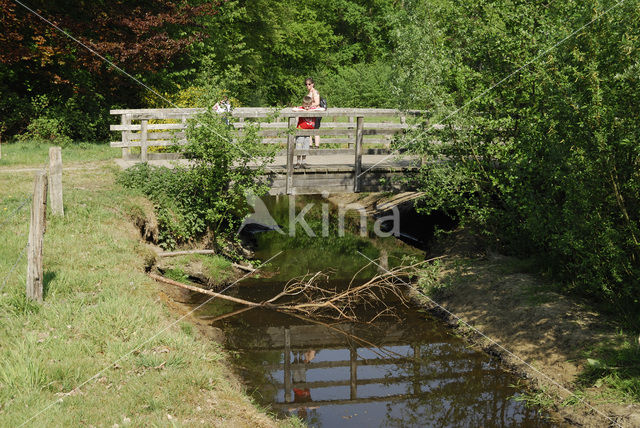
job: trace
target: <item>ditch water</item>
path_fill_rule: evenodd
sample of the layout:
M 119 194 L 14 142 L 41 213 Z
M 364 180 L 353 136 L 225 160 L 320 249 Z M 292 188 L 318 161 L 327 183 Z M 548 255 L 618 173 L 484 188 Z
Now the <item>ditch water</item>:
M 556 426 L 543 414 L 518 400 L 523 392 L 516 377 L 500 368 L 498 362 L 485 354 L 471 349 L 440 322 L 416 307 L 407 307 L 395 301 L 396 310 L 393 316 L 380 317 L 369 323 L 382 308 L 370 305 L 361 309 L 358 315 L 362 322 L 331 322 L 307 319 L 264 309 L 251 309 L 211 323 L 224 331 L 227 347 L 234 354 L 236 369 L 244 379 L 249 393 L 261 404 L 282 416 L 295 415 L 312 427 L 428 426 L 447 427 L 541 427 Z M 263 301 L 275 296 L 292 277 L 319 270 L 331 270 L 329 282 L 337 288 L 346 287 L 358 271 L 358 282 L 371 278 L 379 268 L 369 264 L 365 257 L 376 258 L 383 252 L 387 255 L 389 266 L 397 265 L 406 257 L 424 258 L 424 251 L 394 238 L 360 238 L 348 235 L 341 239 L 328 237 L 311 239 L 304 233 L 293 238 L 271 231 L 255 235 L 256 256 L 263 261 L 277 255 L 263 270 L 263 278 L 246 278 L 227 292 L 244 300 Z M 203 319 L 215 320 L 226 314 L 247 308 L 225 301 L 215 300 L 196 313 Z M 281 213 L 280 201 L 269 200 L 270 209 Z M 310 226 L 318 226 L 311 218 Z

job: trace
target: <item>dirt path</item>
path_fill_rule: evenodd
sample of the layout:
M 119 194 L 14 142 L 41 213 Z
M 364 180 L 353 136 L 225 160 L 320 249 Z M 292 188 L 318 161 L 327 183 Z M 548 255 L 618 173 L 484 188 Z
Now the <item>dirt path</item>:
M 554 398 L 555 413 L 564 420 L 576 425 L 588 427 L 618 426 L 627 427 L 640 427 L 640 406 L 636 404 L 622 403 L 604 389 L 590 388 L 577 395 L 571 395 L 579 389 L 576 383 L 587 362 L 583 352 L 596 344 L 620 342 L 621 338 L 615 327 L 597 313 L 565 296 L 544 289 L 540 280 L 530 274 L 516 273 L 505 267 L 513 264 L 513 260 L 495 254 L 480 258 L 478 252 L 472 257 L 454 245 L 444 251 L 448 258 L 439 282 L 447 286 L 433 294 L 433 302 L 422 296 L 422 302 L 472 342 L 487 352 L 500 358 L 506 366 L 532 381 L 532 386 L 547 393 Z M 577 403 L 566 407 L 559 404 L 572 401 Z

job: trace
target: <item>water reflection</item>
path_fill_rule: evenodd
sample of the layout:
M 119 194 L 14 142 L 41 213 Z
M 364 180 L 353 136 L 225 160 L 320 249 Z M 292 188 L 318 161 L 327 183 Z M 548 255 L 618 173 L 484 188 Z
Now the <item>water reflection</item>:
M 400 319 L 377 321 L 373 325 L 348 323 L 326 326 L 263 310 L 244 312 L 237 318 L 224 321 L 229 340 L 228 346 L 237 351 L 244 376 L 257 399 L 282 414 L 295 414 L 311 426 L 457 426 L 523 426 L 540 427 L 552 425 L 533 409 L 529 409 L 512 397 L 518 393 L 510 385 L 517 381 L 484 354 L 467 349 L 460 340 L 447 334 L 438 323 L 412 310 L 406 310 Z

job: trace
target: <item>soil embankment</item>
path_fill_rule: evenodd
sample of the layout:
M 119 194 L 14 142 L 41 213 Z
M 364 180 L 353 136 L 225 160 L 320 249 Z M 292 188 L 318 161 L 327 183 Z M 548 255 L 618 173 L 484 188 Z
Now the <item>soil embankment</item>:
M 501 359 L 506 366 L 532 381 L 531 385 L 545 396 L 555 413 L 566 421 L 581 426 L 592 427 L 613 426 L 640 427 L 640 408 L 637 404 L 623 403 L 604 387 L 581 389 L 578 383 L 587 363 L 585 352 L 606 343 L 616 347 L 623 339 L 617 332 L 615 326 L 599 314 L 580 302 L 549 290 L 540 279 L 530 274 L 518 272 L 513 259 L 493 254 L 482 254 L 475 245 L 469 243 L 471 239 L 460 234 L 453 238 L 448 248 L 441 249 L 446 256 L 439 281 L 441 287 L 432 292 L 433 299 L 420 295 L 419 300 L 471 342 Z
M 518 261 L 513 259 L 488 252 L 472 237 L 464 233 L 456 233 L 444 242 L 428 243 L 429 256 L 444 255 L 438 284 L 432 292 L 433 300 L 421 294 L 420 302 L 448 323 L 468 340 L 487 352 L 500 358 L 506 366 L 531 382 L 532 388 L 536 390 L 531 397 L 531 402 L 549 407 L 562 419 L 574 425 L 598 427 L 609 426 L 640 427 L 640 406 L 622 398 L 604 385 L 587 388 L 581 382 L 588 365 L 588 352 L 604 346 L 613 350 L 620 349 L 624 341 L 633 339 L 622 335 L 613 323 L 578 300 L 550 290 L 541 279 L 518 269 Z M 339 204 L 357 203 L 363 205 L 371 215 L 380 215 L 391 206 L 397 206 L 403 211 L 410 209 L 416 194 L 407 193 L 398 195 L 364 194 L 342 195 L 331 198 L 332 202 Z

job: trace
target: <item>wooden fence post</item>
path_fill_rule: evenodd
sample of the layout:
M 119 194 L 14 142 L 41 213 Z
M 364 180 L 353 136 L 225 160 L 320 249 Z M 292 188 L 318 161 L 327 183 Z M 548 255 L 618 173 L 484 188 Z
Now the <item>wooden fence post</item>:
M 26 282 L 26 296 L 39 302 L 43 301 L 43 237 L 46 225 L 47 180 L 46 174 L 41 171 L 35 174 L 34 191 L 32 202 L 28 247 L 27 275 Z
M 292 130 L 296 129 L 296 117 L 290 117 L 288 121 L 288 125 L 289 133 L 287 139 L 287 162 L 286 167 L 287 171 L 286 182 L 286 194 L 292 194 L 293 188 L 293 174 L 295 141 L 295 137 Z
M 357 124 L 355 144 L 355 154 L 354 177 L 354 186 L 353 188 L 355 193 L 360 192 L 360 176 L 362 168 L 362 153 L 363 131 L 363 117 L 358 115 L 357 120 Z
M 348 120 L 351 127 L 354 122 L 354 117 L 349 115 Z M 354 134 L 350 133 L 347 136 L 348 139 L 352 139 L 354 136 Z M 349 148 L 352 146 L 353 142 L 349 142 L 347 145 L 347 148 Z
M 1 150 L 2 144 L 2 136 L 6 130 L 6 124 L 1 122 L 0 123 L 0 159 L 2 159 L 2 148 Z
M 147 162 L 148 160 L 147 148 L 148 134 L 148 120 L 144 119 L 141 122 L 141 134 L 140 138 L 141 146 L 141 162 Z
M 127 146 L 130 142 L 130 137 L 131 130 L 122 130 L 122 143 Z M 122 114 L 121 118 L 121 122 L 122 126 L 127 125 L 127 126 L 131 125 L 131 114 Z M 122 158 L 125 160 L 129 159 L 130 155 L 130 147 L 122 147 Z
M 64 215 L 62 182 L 62 164 L 61 147 L 50 147 L 49 152 L 49 184 L 52 214 L 62 216 Z

